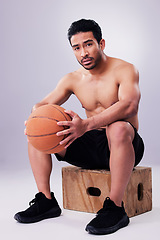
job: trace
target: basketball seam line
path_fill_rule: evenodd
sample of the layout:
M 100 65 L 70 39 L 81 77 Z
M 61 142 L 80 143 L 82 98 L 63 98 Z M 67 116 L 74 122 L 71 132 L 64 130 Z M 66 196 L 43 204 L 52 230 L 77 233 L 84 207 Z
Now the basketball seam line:
M 29 137 L 43 137 L 53 135 L 57 133 L 57 132 L 53 133 L 52 133 L 44 135 L 26 135 Z M 43 116 L 34 116 L 31 118 L 46 118 L 50 120 L 54 120 L 54 121 L 58 122 L 60 121 L 56 119 Z M 50 106 L 54 108 L 57 110 L 63 115 L 66 120 L 67 122 L 68 120 L 64 113 L 62 112 L 61 111 L 61 110 L 52 105 Z M 55 148 L 61 144 L 58 143 L 57 145 L 49 149 L 45 150 L 42 151 L 46 152 L 49 151 Z M 62 127 L 65 129 L 68 127 L 64 126 Z M 66 139 L 65 138 L 65 136 L 64 136 L 62 140 Z M 67 114 L 70 118 L 72 120 L 69 114 Z
M 52 105 L 50 106 L 56 109 L 64 116 L 67 121 L 68 121 L 68 120 L 65 115 L 61 110 L 56 107 Z M 68 113 L 67 115 L 70 117 Z
M 46 152 L 52 150 L 57 147 L 61 145 L 58 143 L 57 145 L 53 147 L 46 150 L 43 150 L 43 152 Z M 66 139 L 65 138 L 64 136 L 62 140 Z
M 57 133 L 58 132 L 54 132 L 54 133 L 43 134 L 39 135 L 33 135 L 27 134 L 28 137 L 41 137 L 53 135 Z
M 59 142 L 57 145 L 53 147 L 46 150 L 43 150 L 43 152 L 47 152 L 54 149 L 55 148 L 59 146 L 60 146 Z
M 59 122 L 59 120 L 45 116 L 33 116 L 32 119 L 35 118 L 45 118 L 51 120 L 55 120 L 53 121 Z

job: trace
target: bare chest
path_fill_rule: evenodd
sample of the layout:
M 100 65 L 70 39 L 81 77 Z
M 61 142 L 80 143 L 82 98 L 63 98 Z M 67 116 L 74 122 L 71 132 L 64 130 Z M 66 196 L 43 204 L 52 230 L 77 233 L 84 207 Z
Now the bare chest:
M 75 90 L 74 92 L 77 97 L 81 103 L 83 108 L 85 108 L 86 112 L 90 115 L 93 115 L 102 111 L 110 106 L 114 103 L 118 101 L 118 87 L 114 78 L 110 77 L 112 78 L 108 79 L 103 78 L 98 80 L 88 79 L 84 79 L 80 81 L 76 84 Z

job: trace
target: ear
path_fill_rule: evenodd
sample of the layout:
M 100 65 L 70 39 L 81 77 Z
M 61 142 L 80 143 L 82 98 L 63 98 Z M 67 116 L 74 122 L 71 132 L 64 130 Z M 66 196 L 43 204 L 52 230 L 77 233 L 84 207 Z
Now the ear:
M 105 49 L 105 40 L 103 39 L 102 38 L 99 44 L 102 51 Z

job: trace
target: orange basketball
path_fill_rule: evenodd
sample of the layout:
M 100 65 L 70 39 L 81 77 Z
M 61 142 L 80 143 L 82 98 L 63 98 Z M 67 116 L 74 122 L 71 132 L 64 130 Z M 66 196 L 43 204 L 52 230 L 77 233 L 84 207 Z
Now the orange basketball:
M 34 111 L 33 111 L 29 117 L 27 122 L 26 131 L 27 137 L 30 143 L 37 149 L 43 152 L 48 153 L 56 153 L 61 151 L 64 149 L 64 145 L 60 145 L 59 142 L 63 140 L 66 136 L 57 136 L 56 133 L 63 130 L 67 128 L 66 126 L 59 126 L 58 127 L 57 122 L 62 121 L 71 121 L 71 117 L 67 114 L 64 112 L 64 108 L 57 105 L 47 104 L 49 105 L 44 105 L 38 108 Z

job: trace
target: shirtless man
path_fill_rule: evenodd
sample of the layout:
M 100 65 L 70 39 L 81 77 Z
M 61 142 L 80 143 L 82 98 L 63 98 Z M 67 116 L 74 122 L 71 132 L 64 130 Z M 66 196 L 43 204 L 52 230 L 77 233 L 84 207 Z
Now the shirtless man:
M 74 165 L 91 169 L 110 169 L 111 175 L 111 187 L 110 196 L 107 196 L 102 209 L 98 212 L 96 217 L 87 225 L 86 229 L 89 233 L 96 234 L 108 234 L 128 225 L 129 219 L 125 212 L 122 200 L 124 192 L 129 180 L 134 166 L 138 164 L 142 158 L 144 149 L 143 141 L 137 132 L 138 128 L 138 107 L 140 98 L 139 81 L 139 77 L 138 72 L 133 65 L 122 60 L 110 57 L 104 53 L 105 45 L 105 41 L 102 37 L 101 29 L 95 21 L 82 19 L 73 23 L 68 31 L 68 38 L 76 58 L 82 67 L 76 71 L 68 74 L 62 78 L 55 89 L 39 103 L 33 107 L 33 111 L 41 105 L 50 104 L 55 104 L 62 105 L 73 93 L 78 98 L 86 112 L 87 118 L 82 120 L 77 114 L 72 111 L 66 111 L 71 116 L 72 121 L 59 122 L 56 124 L 69 126 L 69 128 L 56 134 L 59 135 L 69 135 L 59 144 L 65 144 L 65 150 L 56 154 L 57 159 L 61 161 L 66 161 Z M 35 197 L 30 207 L 26 210 L 15 215 L 15 219 L 19 222 L 27 223 L 36 222 L 47 218 L 56 217 L 61 214 L 61 210 L 53 194 L 50 189 L 50 176 L 52 168 L 52 164 L 51 155 L 40 152 L 28 143 L 29 158 L 39 193 Z

